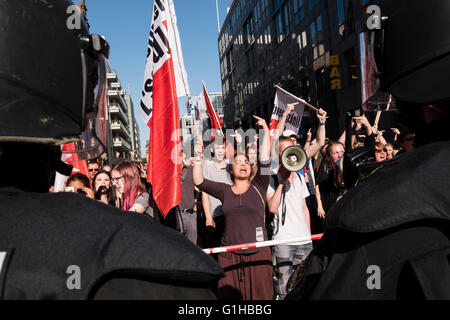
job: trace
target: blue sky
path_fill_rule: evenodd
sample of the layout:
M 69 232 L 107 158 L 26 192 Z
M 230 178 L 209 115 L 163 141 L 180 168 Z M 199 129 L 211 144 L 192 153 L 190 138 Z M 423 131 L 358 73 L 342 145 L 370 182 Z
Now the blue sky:
M 153 4 L 153 0 L 131 0 L 127 1 L 111 0 L 86 0 L 87 12 L 91 33 L 104 35 L 111 46 L 110 55 L 110 65 L 118 74 L 123 87 L 127 90 L 130 88 L 135 109 L 135 115 L 140 129 L 141 145 L 144 146 L 149 137 L 149 130 L 140 118 L 139 107 L 144 75 L 145 62 Z M 173 0 L 177 16 L 179 33 L 182 45 L 185 66 L 192 95 L 197 95 L 202 91 L 201 82 L 203 80 L 209 92 L 221 92 L 220 68 L 217 43 L 218 33 L 216 6 L 216 0 Z M 230 0 L 218 0 L 220 22 L 221 26 L 225 19 Z M 181 113 L 185 113 L 184 98 L 179 106 Z

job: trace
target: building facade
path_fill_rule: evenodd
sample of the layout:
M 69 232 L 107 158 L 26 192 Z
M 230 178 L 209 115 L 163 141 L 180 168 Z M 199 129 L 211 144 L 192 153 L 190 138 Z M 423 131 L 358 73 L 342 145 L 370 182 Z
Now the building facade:
M 181 134 L 183 146 L 187 146 L 189 142 L 193 146 L 192 141 L 194 140 L 196 133 L 192 115 L 190 114 L 186 114 L 181 116 L 180 121 Z M 200 114 L 200 120 L 197 120 L 199 128 L 199 134 L 203 135 L 205 131 L 209 128 L 209 117 L 204 114 Z M 193 147 L 191 153 L 193 156 Z
M 359 61 L 359 34 L 363 28 L 363 14 L 366 6 L 377 1 L 361 0 L 234 0 L 219 34 L 218 43 L 222 84 L 225 124 L 230 128 L 241 127 L 245 130 L 256 125 L 250 115 L 257 114 L 269 121 L 272 113 L 275 94 L 274 85 L 278 85 L 306 101 L 327 111 L 330 118 L 327 127 L 327 135 L 332 138 L 338 137 L 345 127 L 345 112 L 361 105 L 361 91 Z M 311 124 L 312 114 L 306 107 L 303 122 Z
M 134 160 L 140 159 L 141 154 L 140 145 L 139 129 L 134 116 L 134 112 L 133 103 L 130 95 L 123 89 L 119 79 L 117 73 L 110 70 L 107 74 L 107 80 L 108 84 L 107 93 L 109 117 L 109 122 L 107 154 L 107 163 L 112 164 L 117 157 L 124 159 L 131 159 L 132 151 L 135 155 Z
M 127 102 L 128 108 L 128 118 L 130 125 L 130 133 L 131 145 L 131 149 L 134 154 L 134 159 L 132 160 L 137 160 L 141 159 L 141 149 L 140 138 L 139 127 L 136 120 L 134 112 L 134 105 L 130 94 L 126 93 L 124 97 L 125 101 Z
M 211 92 L 213 93 L 208 93 L 211 103 L 220 118 L 223 119 L 224 115 L 224 109 L 223 98 L 223 94 L 220 92 Z

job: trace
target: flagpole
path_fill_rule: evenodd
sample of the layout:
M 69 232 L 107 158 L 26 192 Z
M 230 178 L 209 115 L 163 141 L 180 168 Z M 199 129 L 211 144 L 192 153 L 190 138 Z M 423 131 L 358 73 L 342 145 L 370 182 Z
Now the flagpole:
M 380 121 L 381 113 L 383 111 L 378 111 L 376 117 L 374 124 L 374 126 L 377 126 L 378 128 L 379 119 Z M 392 94 L 391 96 L 390 94 L 389 99 L 386 110 L 387 112 L 390 108 L 390 107 L 392 100 Z
M 291 97 L 296 100 L 304 104 L 313 110 L 317 112 L 320 110 L 316 107 L 315 107 L 304 100 L 293 95 L 277 85 L 274 86 L 274 87 L 281 90 L 283 92 Z
M 220 33 L 220 28 L 219 13 L 218 4 L 218 0 L 216 0 L 216 4 L 217 18 L 218 29 L 218 33 Z
M 206 93 L 208 99 L 211 105 L 212 109 L 213 112 L 216 120 L 222 133 L 222 135 L 224 135 L 223 132 L 222 128 L 218 119 L 218 117 L 216 111 L 212 105 L 211 100 L 210 100 L 208 91 L 202 79 L 202 84 Z
M 191 112 L 191 113 L 193 120 L 194 127 L 195 129 L 195 133 L 197 137 L 197 139 L 201 139 L 199 131 L 199 128 L 197 124 L 195 112 L 194 108 L 192 106 L 192 101 L 189 97 L 189 104 Z

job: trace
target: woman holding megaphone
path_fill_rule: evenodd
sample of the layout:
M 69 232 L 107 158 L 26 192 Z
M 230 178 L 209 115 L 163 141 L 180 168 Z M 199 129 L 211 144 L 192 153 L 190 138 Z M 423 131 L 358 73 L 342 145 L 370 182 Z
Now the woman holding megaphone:
M 203 154 L 203 142 L 199 139 L 195 146 L 195 158 L 193 172 L 194 184 L 201 190 L 221 200 L 223 207 L 223 214 L 225 221 L 225 229 L 221 244 L 224 246 L 268 240 L 265 225 L 265 218 L 266 192 L 269 182 L 269 173 L 263 174 L 264 170 L 269 170 L 270 164 L 270 138 L 269 129 L 265 120 L 253 115 L 257 122 L 257 126 L 262 130 L 262 142 L 260 146 L 258 168 L 257 174 L 251 180 L 252 170 L 248 156 L 242 153 L 235 155 L 232 163 L 228 164 L 227 170 L 233 183 L 229 185 L 204 179 L 202 170 Z M 227 252 L 219 254 L 218 259 L 219 264 L 225 271 L 225 277 L 219 280 L 217 294 L 219 299 L 248 300 L 269 300 L 273 298 L 272 265 L 272 260 L 270 248 L 266 247 L 234 252 Z

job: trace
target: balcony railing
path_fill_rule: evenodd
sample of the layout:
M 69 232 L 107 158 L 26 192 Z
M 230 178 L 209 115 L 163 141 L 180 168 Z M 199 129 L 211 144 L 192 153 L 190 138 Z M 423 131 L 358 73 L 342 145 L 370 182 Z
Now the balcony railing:
M 112 81 L 116 81 L 118 80 L 118 76 L 117 73 L 107 73 L 107 80 Z
M 114 114 L 120 115 L 123 121 L 128 124 L 128 118 L 126 114 L 125 113 L 122 108 L 117 105 L 113 104 L 114 105 L 110 105 L 109 110 L 109 111 L 111 115 Z
M 112 122 L 111 125 L 111 130 L 122 130 L 123 133 L 128 137 L 130 137 L 130 135 L 129 131 L 122 123 L 118 122 Z
M 108 97 L 110 97 L 110 99 L 114 99 L 117 100 L 122 107 L 123 110 L 126 114 L 128 111 L 128 106 L 126 102 L 123 97 L 122 92 L 125 90 L 108 90 Z
M 117 148 L 128 148 L 126 149 L 131 150 L 131 146 L 126 140 L 122 138 L 117 138 L 117 137 L 113 139 L 114 147 Z

